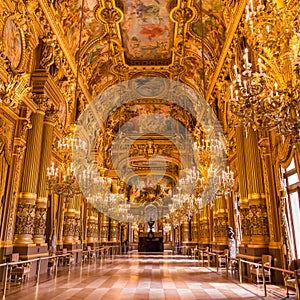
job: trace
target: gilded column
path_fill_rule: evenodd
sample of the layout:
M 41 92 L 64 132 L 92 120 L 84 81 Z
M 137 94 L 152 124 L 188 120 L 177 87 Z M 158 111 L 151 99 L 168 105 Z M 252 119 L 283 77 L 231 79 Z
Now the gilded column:
M 245 151 L 246 157 L 247 177 L 248 196 L 249 204 L 249 215 L 251 226 L 251 241 L 249 245 L 251 244 L 251 248 L 264 248 L 268 245 L 269 241 L 269 237 L 268 218 L 266 202 L 264 191 L 263 181 L 263 177 L 261 161 L 258 145 L 257 131 L 256 132 L 250 128 L 248 130 L 248 135 L 245 141 Z
M 98 211 L 98 228 L 97 243 L 100 244 L 101 244 L 101 232 L 102 216 L 103 214 L 102 213 Z
M 3 247 L 13 247 L 14 228 L 16 213 L 18 199 L 17 196 L 20 190 L 21 180 L 21 172 L 23 168 L 25 154 L 26 144 L 26 138 L 28 130 L 31 126 L 30 119 L 30 115 L 31 111 L 24 109 L 20 109 L 20 118 L 17 123 L 15 136 L 13 144 L 13 150 L 11 158 L 10 169 L 9 176 L 6 189 L 6 197 L 4 214 L 2 216 L 1 225 L 1 236 L 3 239 Z
M 27 147 L 25 157 L 21 189 L 18 200 L 15 229 L 15 238 L 14 245 L 20 245 L 33 244 L 33 236 L 35 213 L 35 205 L 37 198 L 37 188 L 39 173 L 42 139 L 43 123 L 44 117 L 43 104 L 44 100 L 43 97 L 36 96 L 38 102 L 40 100 L 41 105 L 36 113 L 32 114 L 31 117 L 32 128 L 28 131 Z
M 77 194 L 74 196 L 75 202 L 75 208 L 74 206 L 75 212 L 75 221 L 74 238 L 74 243 L 77 244 L 81 244 L 80 238 L 81 230 L 81 206 L 82 194 Z
M 103 214 L 101 220 L 102 218 L 101 223 L 101 242 L 105 242 L 104 243 L 108 242 L 108 238 L 109 222 L 109 218 L 108 216 Z
M 98 230 L 98 211 L 91 207 L 91 209 L 89 209 L 89 213 L 87 223 L 87 243 L 89 244 L 93 244 L 97 242 Z
M 247 182 L 246 162 L 245 153 L 245 143 L 244 131 L 242 126 L 238 126 L 236 129 L 237 151 L 238 169 L 239 192 L 240 194 L 240 212 L 241 220 L 242 236 L 241 247 L 245 247 L 250 242 L 251 238 L 250 226 L 249 211 L 248 191 Z
M 266 199 L 268 206 L 268 219 L 269 223 L 270 243 L 270 248 L 280 248 L 280 238 L 279 217 L 277 205 L 277 197 L 276 188 L 275 175 L 273 169 L 271 154 L 270 141 L 269 136 L 264 136 L 266 137 L 261 138 L 259 142 L 261 152 L 262 162 L 264 177 L 264 182 L 266 193 Z
M 119 238 L 119 225 L 118 221 L 117 221 L 113 219 L 111 219 L 110 236 L 110 241 L 113 242 L 118 242 Z
M 52 106 L 46 112 L 44 120 L 42 142 L 42 149 L 40 163 L 38 183 L 37 194 L 37 198 L 35 210 L 35 214 L 34 235 L 33 239 L 36 244 L 41 244 L 45 243 L 44 237 L 46 225 L 47 205 L 48 201 L 47 180 L 46 176 L 47 174 L 47 169 L 50 164 L 51 153 L 52 149 L 53 127 L 54 125 L 56 112 Z
M 183 221 L 182 226 L 182 242 L 185 243 L 189 242 L 189 222 L 187 221 Z
M 75 229 L 76 224 L 75 217 L 75 210 L 73 206 L 74 199 L 74 195 L 73 197 L 65 200 L 68 201 L 68 202 L 64 210 L 64 214 L 63 233 L 63 244 L 66 245 L 73 245 L 74 243 Z
M 65 200 L 62 194 L 55 194 L 58 198 L 58 211 L 57 230 L 57 244 L 61 249 L 63 246 L 63 236 L 64 218 L 65 204 Z
M 192 242 L 193 242 L 197 243 L 198 241 L 198 226 L 199 214 L 197 213 L 198 214 L 194 214 L 191 221 L 192 235 Z
M 214 241 L 216 249 L 222 249 L 222 250 L 226 248 L 228 243 L 228 214 L 226 200 L 224 196 L 223 196 L 216 198 L 216 203 L 214 213 L 214 225 L 215 241 Z
M 209 244 L 210 242 L 210 232 L 209 219 L 208 215 L 210 208 L 208 204 L 201 209 L 199 216 L 199 242 L 202 246 L 203 247 Z

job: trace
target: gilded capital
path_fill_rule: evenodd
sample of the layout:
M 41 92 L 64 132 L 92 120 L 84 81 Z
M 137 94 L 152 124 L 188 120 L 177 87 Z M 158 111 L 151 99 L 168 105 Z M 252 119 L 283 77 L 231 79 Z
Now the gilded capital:
M 57 114 L 58 110 L 56 109 L 55 108 L 53 104 L 49 105 L 48 104 L 47 110 L 46 108 L 44 122 L 46 123 L 53 124 L 53 125 L 58 121 L 58 117 Z
M 37 93 L 33 93 L 33 100 L 37 106 L 37 110 L 41 112 L 45 112 L 47 110 L 48 106 L 48 101 L 49 101 L 48 97 L 44 94 Z

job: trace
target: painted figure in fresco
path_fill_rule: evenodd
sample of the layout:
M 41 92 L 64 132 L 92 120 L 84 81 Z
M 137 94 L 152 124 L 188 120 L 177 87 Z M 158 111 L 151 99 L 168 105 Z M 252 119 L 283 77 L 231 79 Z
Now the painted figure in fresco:
M 170 41 L 170 30 L 172 30 L 169 18 L 168 5 L 167 6 L 168 1 L 162 3 L 160 0 L 150 0 L 146 1 L 136 0 L 130 0 L 126 4 L 124 20 L 121 26 L 123 30 L 122 33 L 125 44 L 128 48 L 127 56 L 131 58 L 136 59 L 146 59 L 166 57 L 169 53 Z
M 206 5 L 203 10 L 204 14 L 202 24 L 200 20 L 192 25 L 192 28 L 195 34 L 208 40 L 213 48 L 216 55 L 219 56 L 221 52 L 225 37 L 226 26 L 223 14 L 225 12 L 220 10 L 221 6 L 217 3 L 211 3 Z
M 21 35 L 19 30 L 14 21 L 10 20 L 9 20 L 6 25 L 5 32 L 5 42 L 4 40 L 5 46 L 5 53 L 7 57 L 8 57 L 10 61 L 12 66 L 15 68 L 17 67 L 20 61 L 21 57 L 22 46 L 21 43 Z
M 64 14 L 63 21 L 62 25 L 65 32 L 65 35 L 69 43 L 70 48 L 74 55 L 78 47 L 80 36 L 81 14 L 81 8 L 82 0 L 75 0 L 68 4 L 67 13 L 64 7 Z M 90 40 L 92 40 L 96 37 L 102 32 L 101 29 L 104 26 L 96 20 L 94 16 L 94 9 L 97 4 L 97 0 L 84 0 L 83 21 L 83 26 L 81 35 L 81 45 L 83 45 Z

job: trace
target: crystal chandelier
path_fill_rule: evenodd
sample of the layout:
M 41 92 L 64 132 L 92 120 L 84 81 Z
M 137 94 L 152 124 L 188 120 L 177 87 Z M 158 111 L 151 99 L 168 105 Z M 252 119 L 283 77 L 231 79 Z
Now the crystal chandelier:
M 250 0 L 249 5 L 246 6 L 245 15 L 245 19 L 243 23 L 243 33 L 247 40 L 248 48 L 244 49 L 243 61 L 239 66 L 235 65 L 233 70 L 234 78 L 233 83 L 230 87 L 230 109 L 247 126 L 252 125 L 254 129 L 269 129 L 277 128 L 279 132 L 285 135 L 292 135 L 298 139 L 300 127 L 299 123 L 300 107 L 299 101 L 300 81 L 300 26 L 299 18 L 295 17 L 299 14 L 300 6 L 299 1 L 293 0 L 282 3 L 274 0 L 266 1 L 259 1 L 255 4 Z
M 57 166 L 56 168 L 53 162 L 52 162 L 50 167 L 47 168 L 47 176 L 48 190 L 51 190 L 56 192 L 57 194 L 61 194 L 68 200 L 72 197 L 77 194 L 80 194 L 81 191 L 75 178 L 73 169 L 72 164 L 64 169 L 62 171 L 62 176 L 61 181 L 59 177 L 59 172 Z
M 80 194 L 81 190 L 75 177 L 75 171 L 73 167 L 73 163 L 71 162 L 73 145 L 74 140 L 72 137 L 72 133 L 69 133 L 60 140 L 59 140 L 57 144 L 57 149 L 56 147 L 58 153 L 62 159 L 60 168 L 56 167 L 53 161 L 47 169 L 47 175 L 48 189 L 54 191 L 59 194 L 61 194 L 65 197 L 67 201 L 76 194 Z M 86 180 L 88 175 L 84 174 L 83 179 Z M 61 178 L 60 176 L 59 172 L 61 174 Z

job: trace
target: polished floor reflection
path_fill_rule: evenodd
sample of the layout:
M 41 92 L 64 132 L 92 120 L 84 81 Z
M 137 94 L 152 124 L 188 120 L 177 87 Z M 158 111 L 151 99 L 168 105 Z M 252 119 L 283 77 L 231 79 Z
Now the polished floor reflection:
M 8 292 L 7 299 L 14 299 L 31 300 L 35 299 L 52 300 L 63 300 L 70 299 L 74 300 L 123 299 L 132 299 L 151 300 L 170 299 L 174 300 L 181 299 L 187 300 L 196 299 L 277 299 L 284 298 L 284 290 L 274 287 L 267 298 L 263 296 L 263 287 L 252 284 L 238 284 L 235 278 L 227 278 L 224 271 L 217 273 L 215 269 L 200 266 L 198 262 L 185 256 L 159 255 L 143 255 L 136 253 L 103 259 L 96 262 L 73 267 L 69 274 L 67 269 L 58 273 L 58 277 L 52 280 L 42 278 L 38 288 L 30 281 L 22 287 L 12 289 Z

